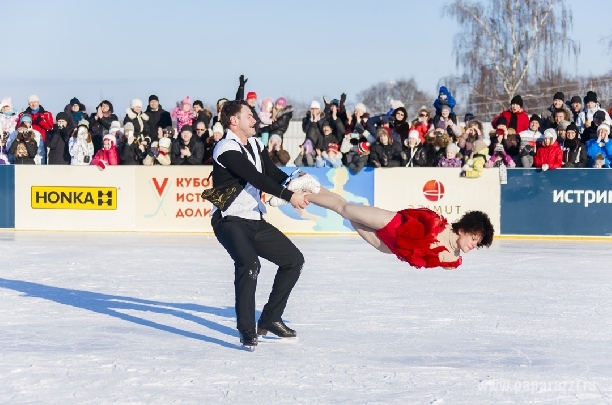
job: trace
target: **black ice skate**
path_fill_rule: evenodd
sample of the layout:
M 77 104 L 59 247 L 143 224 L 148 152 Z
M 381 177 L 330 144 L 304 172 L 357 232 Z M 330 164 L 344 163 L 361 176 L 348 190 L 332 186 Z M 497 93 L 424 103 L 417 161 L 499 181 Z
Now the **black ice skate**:
M 254 348 L 254 347 L 258 345 L 258 336 L 255 330 L 251 329 L 252 330 L 239 330 L 240 342 L 245 346 Z
M 258 323 L 257 331 L 258 335 L 265 336 L 269 331 L 273 334 L 282 338 L 288 338 L 297 337 L 297 332 L 294 330 L 286 326 L 282 320 L 274 322 L 262 322 L 261 319 Z

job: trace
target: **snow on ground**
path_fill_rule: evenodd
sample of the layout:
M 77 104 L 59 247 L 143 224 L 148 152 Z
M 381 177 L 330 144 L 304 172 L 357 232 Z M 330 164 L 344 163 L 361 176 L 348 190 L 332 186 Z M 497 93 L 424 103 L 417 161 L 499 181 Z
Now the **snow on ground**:
M 80 403 L 163 404 L 250 403 L 490 404 L 509 403 L 570 404 L 612 404 L 612 285 L 610 273 L 612 254 L 607 243 L 586 242 L 497 241 L 491 249 L 468 254 L 459 270 L 414 270 L 393 257 L 376 252 L 357 237 L 291 237 L 308 260 L 285 314 L 285 321 L 299 332 L 299 341 L 266 340 L 253 353 L 240 348 L 235 328 L 233 270 L 229 257 L 212 235 L 77 233 L 8 233 L 0 233 L 2 268 L 0 275 L 0 346 L 0 404 L 67 404 Z M 267 298 L 276 268 L 264 261 L 256 300 L 260 310 Z

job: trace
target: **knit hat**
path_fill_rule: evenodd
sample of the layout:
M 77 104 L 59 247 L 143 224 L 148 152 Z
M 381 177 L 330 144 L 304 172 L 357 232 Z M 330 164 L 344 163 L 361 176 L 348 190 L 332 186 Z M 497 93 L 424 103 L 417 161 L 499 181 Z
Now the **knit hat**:
M 495 152 L 503 152 L 504 150 L 504 148 L 502 144 L 498 143 L 498 145 L 497 143 L 494 149 Z
M 21 118 L 20 119 L 20 123 L 25 121 L 32 122 L 32 118 L 31 118 L 30 114 L 23 114 Z
M 447 147 L 446 148 L 446 152 L 454 152 L 455 154 L 459 152 L 460 150 L 459 146 L 455 143 L 449 143 Z
M 508 124 L 507 120 L 506 118 L 502 116 L 503 117 L 499 117 L 497 121 L 496 126 L 504 125 L 507 126 Z
M 69 117 L 67 113 L 63 112 L 58 112 L 60 113 L 56 114 L 56 122 L 60 120 L 65 120 L 63 121 L 69 122 Z
M 180 132 L 182 133 L 185 132 L 189 132 L 193 133 L 194 132 L 192 126 L 188 125 L 183 125 L 181 128 Z
M 367 142 L 360 142 L 358 145 L 358 153 L 360 154 L 364 154 L 370 150 L 370 144 Z
M 602 123 L 598 128 L 598 132 L 602 129 L 607 130 L 608 134 L 610 134 L 610 126 L 608 124 L 604 123 Z
M 280 145 L 282 144 L 282 140 L 281 136 L 277 134 L 274 134 L 269 137 L 269 144 L 270 142 L 275 143 L 277 143 L 280 150 Z
M 601 166 L 605 165 L 605 158 L 603 154 L 599 153 L 595 156 L 595 160 L 594 164 L 597 165 L 601 165 Z
M 597 95 L 596 93 L 592 91 L 588 91 L 585 97 L 584 98 L 584 104 L 586 104 L 589 102 L 593 102 L 597 103 Z
M 546 138 L 551 138 L 556 139 L 557 137 L 556 131 L 552 128 L 550 128 L 546 130 L 545 129 L 543 137 Z
M 87 120 L 83 119 L 81 119 L 78 123 L 77 127 L 83 126 L 87 127 L 89 130 L 89 122 Z
M 339 151 L 339 145 L 336 143 L 330 143 L 327 148 L 327 153 L 333 152 L 338 153 Z
M 124 133 L 127 133 L 129 131 L 134 131 L 135 129 L 133 123 L 129 122 L 128 122 L 124 124 Z
M 223 134 L 224 133 L 224 129 L 221 123 L 220 122 L 216 122 L 213 126 L 212 129 L 212 133 L 219 133 Z
M 530 122 L 535 121 L 540 122 L 540 118 L 537 114 L 533 114 L 530 118 Z M 499 121 L 498 122 L 499 124 Z
M 511 101 L 511 104 L 516 104 L 520 106 L 522 109 L 523 105 L 523 100 L 521 96 L 519 95 L 517 95 L 513 97 Z
M 604 111 L 599 110 L 594 113 L 593 118 L 598 118 L 599 120 L 604 121 L 606 117 L 606 115 Z
M 557 124 L 557 130 L 567 130 L 568 126 L 570 125 L 570 121 L 564 120 L 563 120 Z
M 573 122 L 566 127 L 566 131 L 573 131 L 577 134 L 578 133 L 578 129 L 575 123 Z
M 420 143 L 420 133 L 416 130 L 410 130 L 408 136 L 409 140 L 411 138 L 417 139 Z
M 6 106 L 13 108 L 12 107 L 12 102 L 11 97 L 4 97 L 0 102 L 0 109 L 1 109 Z
M 473 151 L 478 152 L 479 152 L 484 149 L 488 148 L 488 147 L 485 142 L 481 140 L 477 140 L 476 142 L 475 140 L 473 147 Z
M 446 110 L 451 111 L 451 109 L 449 105 L 445 104 L 441 106 L 440 110 L 443 111 L 441 110 Z
M 110 126 L 109 131 L 110 132 L 118 130 L 120 130 L 120 122 L 118 121 L 112 121 Z
M 403 105 L 405 104 L 398 100 L 395 100 L 391 99 L 390 102 L 391 108 L 395 110 L 396 109 L 402 107 L 406 107 Z
M 320 104 L 317 100 L 311 102 L 310 109 L 317 108 L 315 109 L 320 109 Z
M 142 107 L 142 101 L 138 99 L 133 99 L 130 104 L 130 108 Z
M 553 100 L 560 100 L 565 101 L 565 97 L 564 93 L 560 92 L 554 93 Z
M 305 147 L 306 151 L 306 154 L 312 154 L 314 148 L 311 140 L 310 139 L 306 139 L 302 146 Z
M 475 116 L 471 113 L 467 113 L 466 115 L 465 113 L 464 122 L 466 123 L 475 119 Z
M 184 104 L 188 104 L 190 107 L 192 103 L 191 102 L 190 96 L 186 96 L 183 100 L 182 102 L 183 106 Z
M 578 96 L 573 96 L 571 99 L 570 104 L 579 103 L 577 104 L 582 104 L 582 101 L 580 97 Z
M 324 120 L 321 126 L 321 128 L 327 127 L 325 126 L 332 128 L 332 127 L 329 121 L 328 120 Z
M 28 100 L 28 104 L 32 102 L 39 101 L 40 101 L 37 95 L 30 95 L 27 100 Z
M 170 148 L 172 142 L 170 138 L 161 138 L 158 143 L 159 147 Z
M 163 129 L 163 130 L 164 133 L 169 134 L 173 139 L 176 135 L 174 128 L 172 126 L 168 126 Z
M 256 92 L 252 91 L 251 91 L 247 93 L 246 100 L 252 99 L 256 99 L 258 98 Z
M 355 105 L 355 109 L 359 109 L 365 113 L 367 112 L 366 106 L 362 103 L 358 103 Z
M 108 140 L 112 142 L 114 146 L 116 140 L 115 136 L 110 134 L 106 134 L 103 138 L 103 140 Z
M 287 105 L 287 101 L 284 97 L 280 97 L 275 101 L 275 105 L 279 105 L 283 108 L 285 108 Z
M 159 100 L 158 96 L 154 95 L 150 95 L 148 100 L 150 101 L 148 102 L 155 101 L 153 100 L 158 101 L 159 101 Z

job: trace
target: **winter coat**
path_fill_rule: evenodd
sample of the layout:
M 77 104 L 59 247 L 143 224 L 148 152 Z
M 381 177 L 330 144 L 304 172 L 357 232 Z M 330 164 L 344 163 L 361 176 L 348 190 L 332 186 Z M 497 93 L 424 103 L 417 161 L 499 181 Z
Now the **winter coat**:
M 315 164 L 316 167 L 321 168 L 325 167 L 330 168 L 337 168 L 342 167 L 342 159 L 343 155 L 341 153 L 337 153 L 333 158 L 329 156 L 326 152 L 322 152 L 321 156 L 317 156 Z
M 300 153 L 296 158 L 294 161 L 295 166 L 298 167 L 315 167 L 316 162 L 315 161 L 314 155 L 309 153 L 305 154 Z M 321 167 L 325 167 L 324 163 Z
M 259 131 L 261 133 L 268 133 L 270 136 L 274 134 L 280 135 L 282 139 L 288 129 L 291 119 L 292 119 L 294 110 L 292 106 L 288 105 L 288 106 L 278 111 L 276 116 L 276 120 L 272 122 L 269 126 L 262 127 Z
M 413 121 L 410 130 L 415 130 L 419 133 L 419 137 L 421 144 L 425 144 L 425 134 L 430 131 L 434 129 L 433 125 L 431 121 L 425 122 L 427 123 L 421 122 L 419 122 L 418 119 Z
M 554 119 L 554 115 L 556 108 L 552 105 L 546 110 L 545 110 L 541 117 L 540 123 L 542 132 L 547 129 L 552 128 L 557 129 L 557 124 Z M 571 111 L 567 105 L 564 102 L 561 108 L 566 112 L 570 119 L 573 115 Z
M 94 154 L 94 149 L 92 141 L 87 143 L 86 136 L 78 135 L 75 138 L 74 136 L 69 139 L 69 152 L 71 156 L 71 165 L 90 165 L 92 158 Z
M 36 142 L 37 146 L 37 153 L 35 159 L 35 164 L 43 165 L 46 164 L 47 154 L 47 150 L 45 144 L 41 135 L 37 130 L 31 128 L 32 134 L 32 139 Z M 9 136 L 7 140 L 6 146 L 7 150 L 10 149 L 11 145 L 18 135 L 18 130 L 14 130 Z M 9 153 L 8 159 L 13 163 L 13 155 Z
M 396 142 L 392 142 L 386 145 L 379 142 L 377 142 L 371 147 L 370 154 L 370 165 L 376 167 L 401 167 L 403 160 L 401 156 L 402 149 L 401 145 Z
M 97 152 L 92 160 L 91 165 L 97 165 L 101 160 L 108 165 L 119 165 L 119 158 L 117 149 L 114 142 L 111 142 L 111 149 L 107 150 L 103 148 Z
M 255 127 L 257 131 L 257 136 L 259 136 L 259 134 L 264 133 L 260 130 L 261 128 L 261 122 L 259 118 L 259 116 L 255 108 L 249 105 L 249 107 L 253 115 L 253 118 L 256 120 Z M 236 96 L 235 100 L 245 100 L 244 89 L 244 87 L 239 86 L 237 90 Z
M 90 121 L 90 117 L 86 112 L 86 108 L 84 104 L 79 104 L 79 113 L 73 113 L 72 108 L 72 104 L 65 105 L 64 112 L 69 116 L 68 127 L 73 128 L 77 128 L 78 124 L 81 120 Z
M 64 128 L 60 128 L 56 125 L 54 125 L 53 129 L 48 132 L 47 145 L 49 149 L 48 160 L 48 164 L 53 165 L 71 165 L 71 158 L 69 150 L 69 143 L 73 129 L 68 127 Z
M 451 108 L 451 113 L 454 113 L 454 107 L 456 106 L 456 102 L 451 93 L 445 86 L 441 86 L 438 94 L 444 94 L 448 97 L 444 100 L 441 100 L 439 96 L 434 102 L 433 105 L 436 110 L 436 115 L 441 114 L 441 109 L 443 105 L 447 105 Z
M 171 114 L 170 114 L 172 118 L 176 118 L 177 122 L 177 130 L 179 134 L 182 127 L 186 125 L 192 126 L 197 114 L 190 110 L 186 111 L 182 109 L 182 106 L 177 106 L 172 110 Z
M 6 114 L 0 112 L 0 134 L 5 133 L 9 134 L 13 132 L 16 128 L 18 120 L 18 116 L 14 111 L 8 115 L 4 115 Z
M 404 107 L 399 107 L 393 111 L 392 116 L 382 115 L 372 117 L 367 121 L 366 126 L 368 131 L 371 135 L 376 136 L 376 132 L 386 120 L 389 122 L 389 128 L 391 128 L 391 135 L 394 141 L 401 145 L 402 145 L 404 140 L 407 139 L 410 125 L 407 121 L 406 115 L 407 113 Z M 395 119 L 394 114 L 399 110 L 404 112 L 404 119 L 400 121 Z
M 192 137 L 186 146 L 181 136 L 172 143 L 171 150 L 171 159 L 172 165 L 200 165 L 203 163 L 204 145 L 196 136 L 192 136 Z M 181 149 L 185 146 L 188 148 L 191 154 L 189 157 L 181 157 Z
M 587 165 L 587 149 L 585 145 L 577 138 L 573 140 L 566 139 L 566 140 L 562 149 L 563 151 L 563 168 L 585 168 Z
M 137 114 L 129 107 L 126 111 L 126 115 L 123 122 L 124 125 L 130 121 L 134 126 L 134 135 L 137 139 L 140 135 L 149 136 L 150 138 L 149 129 L 147 122 L 149 118 L 147 114 L 143 112 Z
M 158 141 L 158 127 L 165 128 L 169 126 L 172 127 L 172 119 L 170 113 L 164 110 L 160 104 L 157 111 L 153 111 L 149 105 L 145 112 L 149 118 L 146 124 L 148 127 L 148 133 L 150 137 L 152 142 Z
M 29 107 L 23 112 L 19 114 L 17 121 L 18 123 L 24 114 L 28 114 L 31 116 L 33 129 L 39 132 L 42 138 L 43 142 L 46 142 L 46 132 L 53 128 L 54 122 L 53 116 L 51 112 L 45 111 L 43 107 L 39 106 L 38 112 L 33 113 L 31 108 Z
M 463 164 L 462 159 L 458 158 L 450 158 L 450 159 L 445 156 L 444 156 L 440 158 L 438 162 L 437 167 L 454 168 L 461 168 Z
M 580 136 L 580 139 L 582 143 L 586 145 L 589 140 L 598 138 L 598 126 L 597 126 L 592 122 L 590 126 L 584 129 L 584 130 Z
M 210 124 L 212 117 L 212 113 L 207 109 L 203 109 L 203 110 L 198 112 L 196 118 L 195 118 L 193 123 L 194 127 L 196 126 L 198 122 L 202 122 L 205 124 L 206 128 L 210 128 Z
M 347 164 L 346 165 L 354 175 L 358 173 L 368 164 L 369 155 L 367 154 L 360 155 L 357 151 L 351 150 L 345 155 Z
M 520 136 L 510 131 L 510 132 L 505 139 L 502 139 L 502 145 L 504 148 L 504 152 L 512 157 L 514 157 L 518 155 L 520 151 L 520 145 L 521 143 Z M 498 143 L 498 139 L 497 134 L 493 133 L 489 135 L 491 140 L 489 148 L 489 155 L 494 155 L 495 148 Z
M 416 156 L 417 156 L 422 147 L 421 145 L 417 145 L 414 147 L 405 147 L 405 151 L 407 155 L 407 160 L 406 167 L 418 167 L 419 165 L 416 160 Z
M 538 146 L 536 152 L 534 159 L 534 166 L 541 169 L 544 164 L 548 164 L 548 169 L 556 169 L 562 167 L 563 163 L 563 153 L 558 143 L 554 142 L 550 145 L 546 146 L 543 144 Z
M 104 116 L 101 118 L 97 118 L 97 109 L 101 106 L 101 102 L 96 109 L 96 113 L 92 114 L 89 119 L 90 121 L 90 132 L 92 136 L 92 142 L 94 145 L 94 151 L 96 152 L 103 148 L 103 136 L 109 133 L 110 127 L 113 121 L 119 121 L 118 117 L 114 114 L 114 110 L 112 105 L 109 101 L 104 101 L 104 103 L 109 105 L 109 109 L 108 116 Z
M 506 110 L 493 120 L 491 124 L 493 128 L 497 128 L 497 122 L 500 117 L 505 117 L 508 124 L 507 127 L 514 129 L 517 134 L 528 129 L 529 129 L 529 124 L 530 118 L 524 110 L 520 111 L 521 112 L 515 114 L 516 116 L 516 125 L 511 127 L 511 120 L 513 115 L 510 110 Z
M 501 166 L 502 164 L 508 168 L 512 168 L 516 167 L 516 163 L 514 162 L 513 158 L 504 151 L 500 151 L 498 152 L 494 152 L 490 157 L 485 164 L 484 168 L 492 168 Z
M 472 157 L 467 160 L 465 165 L 462 168 L 466 178 L 477 178 L 481 177 L 486 163 L 489 157 L 485 154 L 489 151 L 487 149 L 483 149 L 477 153 L 473 154 Z
M 589 109 L 585 108 L 578 116 L 578 118 L 575 123 L 578 128 L 579 132 L 581 133 L 586 130 L 586 123 L 589 122 L 591 123 L 591 126 L 593 126 L 593 115 L 598 111 L 602 111 L 605 113 L 605 117 L 604 122 L 609 123 L 607 124 L 612 124 L 612 121 L 607 111 L 606 111 L 598 105 L 595 109 Z
M 436 167 L 439 160 L 445 153 L 445 149 L 436 146 L 430 143 L 425 143 L 418 152 L 416 156 L 416 162 L 418 166 L 423 167 Z
M 10 155 L 14 156 L 14 164 L 29 164 L 34 165 L 35 163 L 34 159 L 37 154 L 38 146 L 36 142 L 32 136 L 28 136 L 24 138 L 22 135 L 18 135 L 16 139 L 12 143 L 8 151 Z
M 364 113 L 359 121 L 353 113 L 350 125 L 347 120 L 344 121 L 345 129 L 345 134 L 357 133 L 362 136 L 367 127 L 367 121 L 370 117 L 369 113 Z
M 593 168 L 597 154 L 602 154 L 605 159 L 605 165 L 609 168 L 612 161 L 612 140 L 609 139 L 607 142 L 597 142 L 597 138 L 593 138 L 586 143 L 587 152 L 588 160 L 588 166 Z
M 315 146 L 320 142 L 320 138 L 324 137 L 322 128 L 325 121 L 327 121 L 326 117 L 324 112 L 321 113 L 321 117 L 319 121 L 315 122 L 311 120 L 310 111 L 307 111 L 306 116 L 302 120 L 302 127 L 303 131 L 306 135 L 306 139 L 310 139 Z
M 127 139 L 124 135 L 120 142 L 120 165 L 142 165 L 147 153 L 146 149 L 143 151 L 140 147 L 138 139 L 134 139 L 130 144 Z
M 215 141 L 212 135 L 211 136 L 205 139 L 203 143 L 204 147 L 203 164 L 206 165 L 211 165 L 213 164 L 213 160 L 212 158 L 214 149 L 218 141 Z

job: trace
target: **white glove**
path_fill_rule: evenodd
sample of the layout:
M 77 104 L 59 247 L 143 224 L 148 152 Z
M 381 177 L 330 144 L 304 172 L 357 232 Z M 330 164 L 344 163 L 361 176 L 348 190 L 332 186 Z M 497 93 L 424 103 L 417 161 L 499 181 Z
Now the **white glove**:
M 549 169 L 549 165 L 547 164 L 543 164 L 542 167 L 542 171 L 547 171 Z

